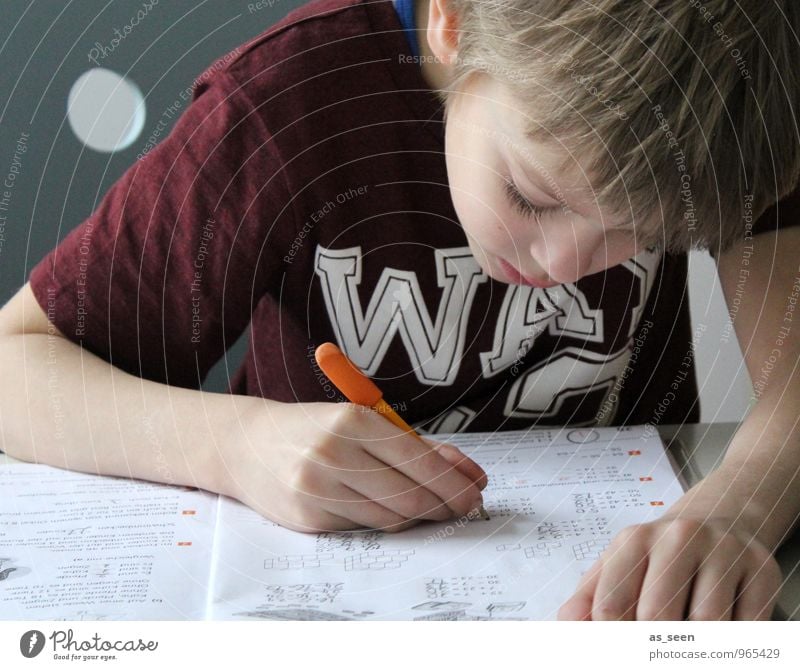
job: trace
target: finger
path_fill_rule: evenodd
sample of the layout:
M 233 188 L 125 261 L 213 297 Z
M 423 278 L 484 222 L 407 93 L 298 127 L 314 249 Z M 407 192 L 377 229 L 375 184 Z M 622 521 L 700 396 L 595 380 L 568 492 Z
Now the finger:
M 602 563 L 602 559 L 598 559 L 581 578 L 574 594 L 559 609 L 557 618 L 560 620 L 591 620 L 592 606 L 594 593 L 603 567 Z
M 316 533 L 334 531 L 344 531 L 353 530 L 361 527 L 361 525 L 347 518 L 333 514 L 318 507 L 314 513 L 313 517 L 302 522 L 298 521 L 293 521 L 287 518 L 276 515 L 268 515 L 268 518 L 284 527 L 294 531 L 306 533 Z
M 461 473 L 441 455 L 418 438 L 395 433 L 396 439 L 364 442 L 364 449 L 377 459 L 393 468 L 437 496 L 451 511 L 453 515 L 462 516 L 470 513 L 483 503 L 481 492 L 474 481 Z
M 474 461 L 453 445 L 446 443 L 439 443 L 424 437 L 423 439 L 444 458 L 458 469 L 463 474 L 471 479 L 482 490 L 488 485 L 488 478 L 486 472 Z
M 733 613 L 733 608 L 736 597 L 739 574 L 730 563 L 719 564 L 705 561 L 695 576 L 688 611 L 688 619 L 709 621 L 714 620 L 731 620 Z
M 685 541 L 685 537 L 679 533 L 665 534 L 662 528 L 662 535 L 650 550 L 648 567 L 641 590 L 636 616 L 638 620 L 667 620 L 672 621 L 683 620 L 687 611 L 692 591 L 694 576 L 703 557 L 696 556 L 695 544 Z
M 330 499 L 323 504 L 325 511 L 333 515 L 362 527 L 380 529 L 390 532 L 398 532 L 417 524 L 419 520 L 405 518 L 380 504 L 364 496 L 342 484 L 338 489 L 335 497 Z
M 452 512 L 445 502 L 431 491 L 363 450 L 350 450 L 347 455 L 357 461 L 350 464 L 346 457 L 339 466 L 341 469 L 338 476 L 342 483 L 360 495 L 379 504 L 405 519 L 415 518 L 442 521 L 452 517 Z
M 738 596 L 734 605 L 733 620 L 769 620 L 771 616 L 780 592 L 782 579 L 780 569 L 771 555 L 757 563 L 755 569 L 747 572 L 738 587 Z
M 592 607 L 592 620 L 635 620 L 637 607 L 648 565 L 648 548 L 645 544 L 640 532 L 621 533 L 603 554 L 603 570 L 596 587 Z
M 717 538 L 711 538 L 714 543 L 707 555 L 701 559 L 699 567 L 694 577 L 689 605 L 686 613 L 689 620 L 731 620 L 738 585 L 744 573 L 742 565 L 743 547 L 733 535 L 727 534 Z

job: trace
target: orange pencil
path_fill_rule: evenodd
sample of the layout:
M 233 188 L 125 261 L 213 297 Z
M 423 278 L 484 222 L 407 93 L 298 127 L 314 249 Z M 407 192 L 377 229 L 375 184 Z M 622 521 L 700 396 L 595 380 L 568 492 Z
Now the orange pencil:
M 327 342 L 316 348 L 315 353 L 316 360 L 321 369 L 335 386 L 353 403 L 370 407 L 400 428 L 414 436 L 424 444 L 429 447 L 414 429 L 405 422 L 383 398 L 382 392 L 373 381 L 363 374 L 335 344 Z M 489 520 L 489 515 L 481 505 L 479 512 L 484 519 Z

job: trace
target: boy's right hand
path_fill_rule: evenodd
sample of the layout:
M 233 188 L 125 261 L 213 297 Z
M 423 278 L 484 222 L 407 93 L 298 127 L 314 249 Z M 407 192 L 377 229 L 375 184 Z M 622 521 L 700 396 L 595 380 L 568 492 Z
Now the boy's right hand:
M 374 410 L 349 403 L 282 403 L 253 398 L 253 405 L 246 410 L 234 432 L 237 436 L 222 455 L 223 467 L 227 469 L 220 492 L 239 500 L 267 518 L 291 529 L 307 532 L 354 529 L 361 527 L 379 528 L 392 532 L 405 529 L 425 519 L 439 521 L 471 514 L 482 502 L 481 491 L 487 484 L 486 474 L 478 465 L 453 446 L 429 441 L 428 446 L 413 436 L 405 434 Z

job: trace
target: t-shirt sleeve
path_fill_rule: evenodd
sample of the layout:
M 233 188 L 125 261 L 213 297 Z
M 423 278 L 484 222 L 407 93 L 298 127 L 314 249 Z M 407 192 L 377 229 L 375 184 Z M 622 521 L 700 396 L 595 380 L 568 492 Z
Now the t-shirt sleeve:
M 188 388 L 198 388 L 208 372 L 249 324 L 253 308 L 265 292 L 276 290 L 283 269 L 280 251 L 295 234 L 282 164 L 266 122 L 231 74 L 223 72 L 196 86 L 192 100 L 165 139 L 133 165 L 106 193 L 97 209 L 30 270 L 31 289 L 52 323 L 68 338 L 120 368 L 141 377 Z

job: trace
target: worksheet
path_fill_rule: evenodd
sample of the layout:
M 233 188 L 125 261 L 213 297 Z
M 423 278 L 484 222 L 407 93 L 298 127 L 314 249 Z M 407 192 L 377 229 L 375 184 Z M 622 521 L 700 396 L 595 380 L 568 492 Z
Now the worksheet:
M 684 492 L 657 434 L 649 427 L 620 428 L 576 428 L 430 436 L 457 445 L 487 470 L 490 482 L 483 495 L 490 520 L 478 517 L 426 523 L 394 535 L 374 530 L 304 534 L 282 528 L 234 500 L 195 489 L 71 472 L 41 465 L 11 464 L 0 468 L 0 619 L 83 620 L 269 619 L 274 620 L 553 620 L 561 604 L 572 594 L 580 578 L 620 530 L 629 525 L 655 520 Z
M 629 525 L 654 520 L 684 492 L 657 434 L 643 427 L 625 428 L 567 429 L 430 436 L 459 446 L 486 470 L 490 481 L 483 498 L 491 520 L 462 518 L 440 523 L 427 523 L 401 533 L 365 532 L 305 534 L 289 531 L 257 515 L 232 500 L 222 500 L 219 511 L 219 531 L 210 619 L 409 620 L 553 620 L 561 604 L 573 593 L 580 578 L 620 530 Z
M 205 619 L 218 497 L 202 491 L 121 478 L 102 477 L 31 464 L 0 465 L 0 614 L 0 619 L 62 620 Z

